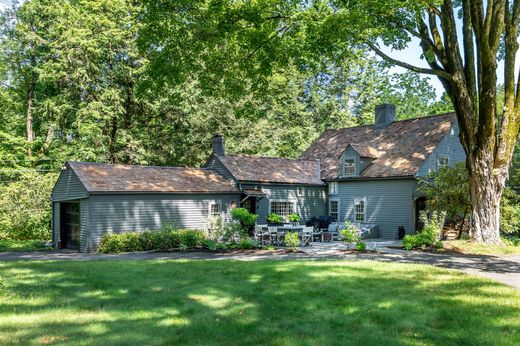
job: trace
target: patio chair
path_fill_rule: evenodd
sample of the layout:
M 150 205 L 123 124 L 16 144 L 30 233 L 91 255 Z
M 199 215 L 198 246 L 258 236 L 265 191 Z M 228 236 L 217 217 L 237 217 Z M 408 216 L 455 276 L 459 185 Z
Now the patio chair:
M 279 245 L 279 240 L 277 227 L 268 227 L 268 231 L 271 245 Z
M 314 228 L 305 226 L 304 228 L 303 226 L 302 237 L 302 245 L 304 246 L 308 245 L 313 242 L 313 232 Z
M 257 225 L 255 225 L 254 234 L 254 238 L 257 242 L 258 244 L 263 245 L 268 245 L 270 241 L 269 235 L 269 231 L 267 226 Z
M 318 227 L 312 227 L 313 231 L 312 236 L 312 240 L 313 242 L 317 240 L 316 239 L 320 242 L 323 242 L 323 234 L 322 230 Z

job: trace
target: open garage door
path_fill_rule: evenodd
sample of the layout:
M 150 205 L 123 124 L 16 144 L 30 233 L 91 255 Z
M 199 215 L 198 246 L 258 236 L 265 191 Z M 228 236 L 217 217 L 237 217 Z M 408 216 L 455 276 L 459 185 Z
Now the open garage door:
M 80 202 L 68 202 L 66 203 L 61 203 L 61 211 L 60 240 L 61 240 L 60 245 L 61 248 L 75 249 L 79 250 L 80 244 Z

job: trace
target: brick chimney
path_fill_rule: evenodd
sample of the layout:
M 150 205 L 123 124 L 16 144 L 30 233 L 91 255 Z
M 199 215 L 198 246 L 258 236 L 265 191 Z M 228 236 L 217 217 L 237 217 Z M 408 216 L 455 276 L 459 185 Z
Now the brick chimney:
M 225 156 L 225 145 L 224 138 L 223 136 L 219 134 L 215 134 L 212 138 L 212 142 L 213 154 L 214 154 L 218 156 Z
M 391 104 L 382 104 L 375 107 L 375 121 L 374 128 L 377 130 L 384 129 L 395 121 L 395 113 L 396 109 L 395 105 Z

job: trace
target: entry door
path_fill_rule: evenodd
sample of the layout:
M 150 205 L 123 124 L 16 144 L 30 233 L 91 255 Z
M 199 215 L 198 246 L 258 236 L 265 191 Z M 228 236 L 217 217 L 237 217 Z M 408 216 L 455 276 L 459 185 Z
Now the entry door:
M 246 209 L 251 213 L 256 214 L 257 210 L 256 209 L 256 197 L 249 197 L 244 201 L 242 202 L 241 207 Z
M 423 222 L 420 219 L 420 215 L 422 211 L 426 210 L 426 204 L 427 200 L 425 197 L 421 197 L 416 200 L 415 205 L 415 224 L 416 232 L 419 232 L 423 230 L 424 226 Z
M 80 206 L 79 202 L 72 202 L 70 203 L 61 203 L 61 225 L 60 229 L 61 241 L 61 248 L 79 249 L 80 241 Z

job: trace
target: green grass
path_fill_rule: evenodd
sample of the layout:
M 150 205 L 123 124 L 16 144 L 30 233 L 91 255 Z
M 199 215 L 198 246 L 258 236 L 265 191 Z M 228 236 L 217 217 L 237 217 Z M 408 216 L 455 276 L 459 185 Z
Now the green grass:
M 446 249 L 455 251 L 467 254 L 490 255 L 509 255 L 520 254 L 520 246 L 513 245 L 504 243 L 500 245 L 485 245 L 481 244 L 468 240 L 454 240 L 452 241 L 442 241 Z
M 31 251 L 50 250 L 51 248 L 47 246 L 45 241 L 37 240 L 0 240 L 0 252 L 5 252 L 7 251 L 12 252 Z
M 353 344 L 422 345 L 428 344 L 507 345 L 520 345 L 520 293 L 501 284 L 430 266 L 369 262 L 258 261 L 254 262 L 192 261 L 72 261 L 21 262 L 0 262 L 0 344 L 143 345 L 333 345 Z

